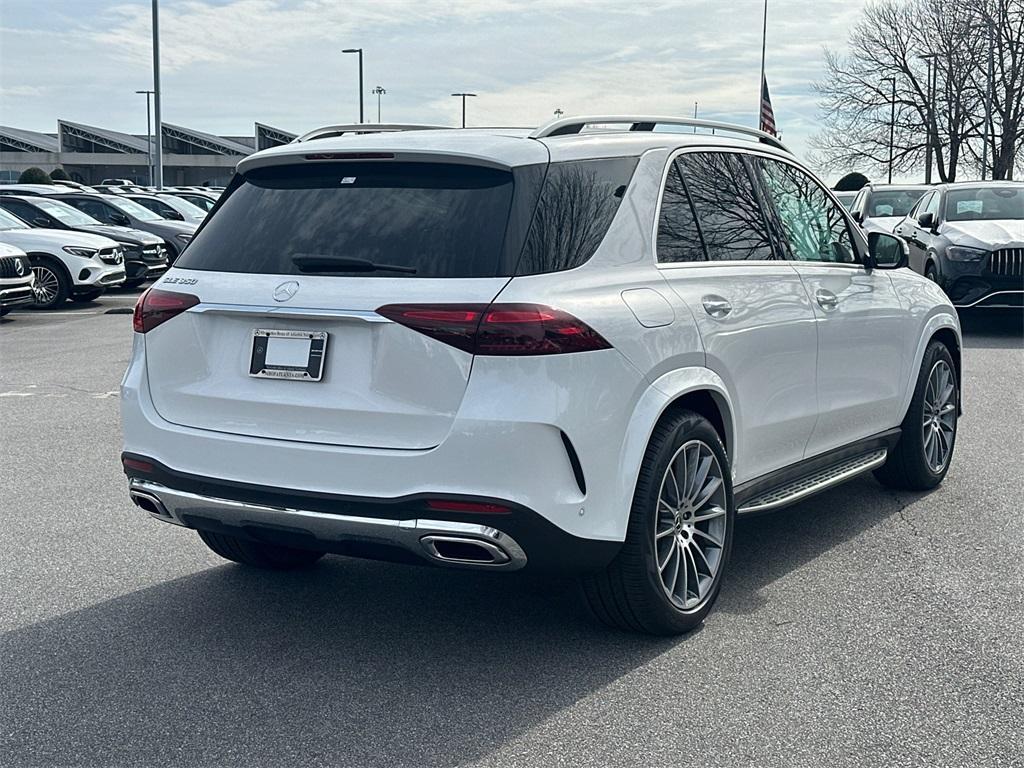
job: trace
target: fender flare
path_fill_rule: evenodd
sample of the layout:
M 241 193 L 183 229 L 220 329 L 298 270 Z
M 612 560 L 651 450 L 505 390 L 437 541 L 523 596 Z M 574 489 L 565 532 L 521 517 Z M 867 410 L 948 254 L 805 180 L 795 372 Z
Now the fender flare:
M 950 329 L 956 337 L 958 349 L 955 356 L 959 358 L 957 365 L 960 379 L 959 383 L 962 398 L 962 337 L 958 321 L 955 314 L 955 310 L 945 307 L 940 307 L 938 311 L 931 315 L 926 321 L 922 327 L 912 365 L 910 366 L 900 411 L 902 421 L 906 414 L 913 396 L 916 386 L 921 365 L 928 345 L 937 332 L 944 329 Z
M 620 457 L 620 496 L 631 505 L 643 458 L 655 427 L 668 408 L 681 397 L 692 392 L 706 391 L 713 397 L 721 413 L 725 432 L 724 441 L 735 474 L 735 453 L 737 442 L 737 429 L 733 399 L 720 376 L 708 368 L 695 366 L 677 369 L 663 375 L 648 386 L 635 405 L 630 423 L 623 441 Z

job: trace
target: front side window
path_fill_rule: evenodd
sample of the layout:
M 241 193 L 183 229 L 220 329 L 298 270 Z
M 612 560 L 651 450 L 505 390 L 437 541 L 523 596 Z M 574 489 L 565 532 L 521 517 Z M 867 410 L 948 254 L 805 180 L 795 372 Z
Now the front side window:
M 0 207 L 17 216 L 27 222 L 31 222 L 41 215 L 33 206 L 22 201 L 10 199 L 4 199 L 0 201 Z
M 0 230 L 26 229 L 29 228 L 26 223 L 16 216 L 1 208 L 0 209 Z
M 121 197 L 114 197 L 110 198 L 110 204 L 125 214 L 142 221 L 159 221 L 162 217 L 135 202 L 136 201 Z
M 674 160 L 670 167 L 662 197 L 657 239 L 657 260 L 661 263 L 700 261 L 706 260 L 705 250 L 691 200 L 680 172 Z
M 844 263 L 856 262 L 848 225 L 842 210 L 813 177 L 789 164 L 760 157 L 757 162 L 761 170 L 766 189 L 773 200 L 791 256 L 798 261 Z
M 938 192 L 934 192 L 921 210 L 921 213 L 931 213 L 937 221 L 940 204 L 940 196 Z
M 950 189 L 946 194 L 945 221 L 1000 220 L 1024 220 L 1024 185 L 1015 188 L 1009 187 L 983 187 Z
M 776 258 L 772 243 L 772 236 L 753 184 L 745 164 L 739 155 L 725 152 L 682 153 L 677 160 L 690 196 L 706 249 L 707 257 L 709 261 L 771 260 Z
M 89 216 L 101 222 L 108 224 L 114 223 L 114 216 L 116 212 L 112 207 L 99 200 L 74 199 L 69 201 L 70 204 Z
M 95 225 L 99 222 L 94 218 L 62 202 L 44 199 L 41 198 L 37 203 L 38 207 L 54 218 L 67 226 L 86 226 Z

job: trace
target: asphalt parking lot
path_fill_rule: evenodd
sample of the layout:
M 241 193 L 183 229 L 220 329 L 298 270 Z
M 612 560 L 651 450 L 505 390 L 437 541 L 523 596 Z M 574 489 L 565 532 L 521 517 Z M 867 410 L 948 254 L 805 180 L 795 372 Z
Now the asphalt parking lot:
M 965 409 L 954 463 L 944 485 L 929 494 L 889 493 L 868 477 L 777 514 L 741 522 L 723 596 L 703 629 L 682 639 L 658 640 L 607 631 L 589 620 L 570 581 L 551 584 L 520 575 L 477 574 L 331 558 L 304 573 L 263 573 L 224 563 L 187 531 L 150 520 L 129 503 L 119 463 L 118 384 L 129 355 L 132 319 L 106 310 L 131 307 L 133 292 L 56 313 L 16 312 L 0 321 L 0 461 L 3 534 L 0 538 L 0 765 L 559 766 L 735 765 L 740 766 L 1024 766 L 1024 450 L 1024 351 L 1020 314 L 965 317 Z

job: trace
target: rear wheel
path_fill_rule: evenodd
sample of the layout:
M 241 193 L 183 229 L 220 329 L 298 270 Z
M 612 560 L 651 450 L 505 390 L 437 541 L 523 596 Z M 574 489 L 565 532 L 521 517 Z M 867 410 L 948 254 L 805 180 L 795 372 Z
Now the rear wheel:
M 33 306 L 42 309 L 51 309 L 62 305 L 68 298 L 70 291 L 70 282 L 63 270 L 54 261 L 44 258 L 33 259 L 32 269 L 35 276 L 35 282 L 33 288 L 35 299 Z
M 198 534 L 205 544 L 215 553 L 226 559 L 243 564 L 265 569 L 286 570 L 301 568 L 311 565 L 321 558 L 325 553 L 292 548 L 260 542 L 255 542 L 224 534 L 199 530 Z
M 903 423 L 900 440 L 890 452 L 885 464 L 875 471 L 876 478 L 886 486 L 903 489 L 926 490 L 937 486 L 947 474 L 955 445 L 959 407 L 959 392 L 953 359 L 947 347 L 939 341 L 932 341 L 927 348 L 921 366 L 913 398 Z
M 728 459 L 717 432 L 704 417 L 689 411 L 682 411 L 664 420 L 656 429 L 645 454 L 634 497 L 626 539 L 618 555 L 604 572 L 584 579 L 583 587 L 586 600 L 598 619 L 612 627 L 668 636 L 683 633 L 699 627 L 717 599 L 731 548 L 735 515 Z

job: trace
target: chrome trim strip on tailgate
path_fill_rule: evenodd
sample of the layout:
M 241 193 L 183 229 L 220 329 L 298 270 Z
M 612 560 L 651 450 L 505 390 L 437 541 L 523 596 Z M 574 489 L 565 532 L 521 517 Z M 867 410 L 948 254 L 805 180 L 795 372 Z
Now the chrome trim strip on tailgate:
M 315 319 L 323 317 L 359 320 L 372 323 L 392 323 L 390 319 L 369 310 L 348 310 L 274 306 L 242 305 L 223 303 L 201 303 L 186 311 L 196 313 L 249 314 L 265 316 L 274 315 Z

